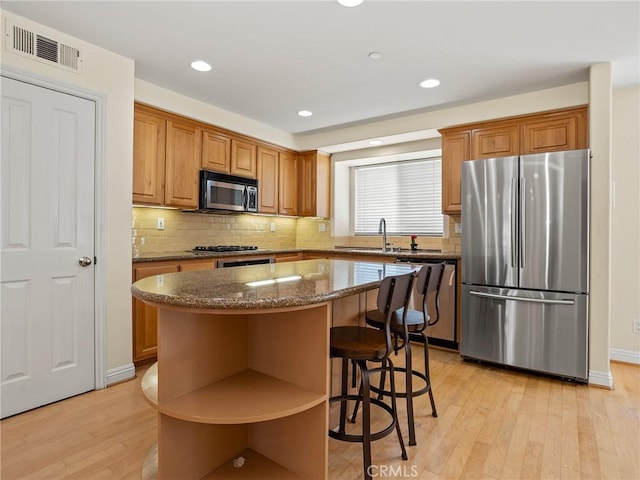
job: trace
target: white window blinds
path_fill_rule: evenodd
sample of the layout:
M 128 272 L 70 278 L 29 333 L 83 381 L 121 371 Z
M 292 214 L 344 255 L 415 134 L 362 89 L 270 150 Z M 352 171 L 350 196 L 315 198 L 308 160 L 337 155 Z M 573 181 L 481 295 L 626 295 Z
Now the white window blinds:
M 400 235 L 404 234 L 443 235 L 443 216 L 441 212 L 441 157 L 414 161 L 400 162 L 354 167 L 355 204 L 354 221 L 354 230 L 356 235 L 377 234 L 380 218 L 386 218 L 387 234 Z

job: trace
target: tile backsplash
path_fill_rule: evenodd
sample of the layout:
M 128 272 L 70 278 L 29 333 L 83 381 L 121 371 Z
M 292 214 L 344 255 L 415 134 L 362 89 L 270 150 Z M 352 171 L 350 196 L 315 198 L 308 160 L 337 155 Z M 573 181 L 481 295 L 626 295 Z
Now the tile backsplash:
M 197 245 L 255 245 L 260 248 L 277 249 L 306 248 L 333 248 L 337 246 L 362 247 L 380 247 L 380 236 L 336 237 L 331 236 L 331 222 L 325 219 L 253 215 L 249 214 L 229 215 L 184 213 L 180 210 L 138 207 L 132 207 L 132 254 L 134 258 L 142 254 L 188 251 Z M 460 252 L 461 236 L 455 233 L 455 223 L 460 223 L 460 217 L 445 216 L 444 237 L 418 237 L 419 249 L 439 249 L 452 252 Z M 393 246 L 408 249 L 410 241 L 407 236 L 397 237 L 391 236 L 387 239 Z M 158 218 L 164 219 L 164 230 L 157 230 Z

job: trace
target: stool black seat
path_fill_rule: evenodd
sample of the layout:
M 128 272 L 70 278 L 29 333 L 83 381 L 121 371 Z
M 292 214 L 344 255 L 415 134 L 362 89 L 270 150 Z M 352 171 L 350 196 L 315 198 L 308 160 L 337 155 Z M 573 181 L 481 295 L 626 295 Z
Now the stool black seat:
M 393 364 L 389 357 L 393 350 L 391 320 L 395 311 L 406 310 L 412 290 L 415 274 L 414 272 L 403 275 L 385 277 L 380 284 L 377 300 L 377 305 L 384 318 L 382 328 L 378 329 L 355 326 L 340 326 L 330 328 L 330 357 L 342 359 L 341 394 L 330 397 L 330 402 L 340 402 L 340 423 L 337 431 L 329 430 L 330 437 L 343 441 L 363 443 L 364 479 L 372 480 L 371 463 L 371 442 L 387 436 L 395 429 L 401 449 L 401 455 L 404 460 L 408 458 L 398 422 L 395 389 L 393 378 Z M 384 363 L 390 371 L 390 405 L 378 398 L 371 398 L 368 362 Z M 362 401 L 362 434 L 345 433 L 348 400 Z M 378 406 L 390 414 L 391 421 L 387 427 L 377 432 L 371 432 L 371 405 Z M 350 362 L 358 366 L 361 374 L 360 388 L 357 395 L 348 393 L 348 367 Z

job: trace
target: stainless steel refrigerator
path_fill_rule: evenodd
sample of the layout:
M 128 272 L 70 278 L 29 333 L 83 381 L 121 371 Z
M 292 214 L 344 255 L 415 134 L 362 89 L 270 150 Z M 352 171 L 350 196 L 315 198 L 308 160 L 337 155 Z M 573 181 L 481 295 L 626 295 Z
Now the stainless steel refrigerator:
M 528 369 L 586 382 L 588 378 L 589 219 L 589 171 L 590 155 L 588 150 L 568 151 L 469 161 L 462 164 L 462 316 L 460 353 L 463 357 Z

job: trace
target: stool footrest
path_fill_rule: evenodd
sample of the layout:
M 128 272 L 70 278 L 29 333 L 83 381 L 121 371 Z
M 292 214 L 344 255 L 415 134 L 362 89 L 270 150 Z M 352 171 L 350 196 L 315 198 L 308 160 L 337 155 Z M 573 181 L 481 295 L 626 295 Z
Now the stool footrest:
M 417 390 L 412 390 L 412 397 L 416 397 L 425 394 L 431 390 L 431 385 L 429 380 L 423 372 L 413 370 L 411 373 L 421 379 L 425 382 L 425 386 Z M 388 390 L 382 389 L 372 384 L 370 387 L 371 391 L 381 395 L 391 396 L 391 392 Z M 407 391 L 398 391 L 397 388 L 395 393 L 397 398 L 407 398 Z M 379 373 L 386 369 L 383 366 L 368 370 L 371 373 Z M 406 374 L 407 372 L 406 368 L 402 367 L 395 367 L 394 372 L 402 372 Z
M 370 437 L 371 441 L 378 440 L 387 436 L 394 431 L 395 425 L 393 418 L 393 410 L 389 405 L 382 401 L 375 398 L 370 398 L 371 404 L 381 408 L 391 415 L 391 423 L 383 429 L 379 431 L 370 433 Z M 363 435 L 349 434 L 342 432 L 331 430 L 329 430 L 329 436 L 338 440 L 350 442 L 363 442 Z M 357 400 L 362 401 L 362 397 L 354 394 L 347 395 L 342 395 L 331 397 L 328 402 L 333 403 L 351 400 L 355 401 Z

